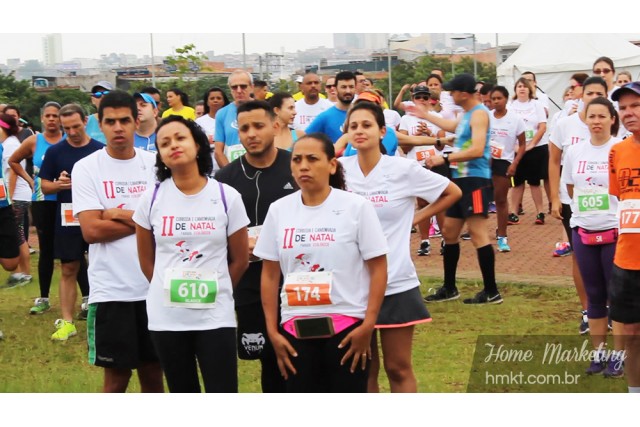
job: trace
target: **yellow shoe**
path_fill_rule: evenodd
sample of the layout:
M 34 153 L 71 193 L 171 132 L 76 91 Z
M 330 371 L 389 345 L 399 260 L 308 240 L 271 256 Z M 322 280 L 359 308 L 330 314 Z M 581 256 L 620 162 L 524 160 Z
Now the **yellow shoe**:
M 69 322 L 63 319 L 59 319 L 55 321 L 55 326 L 57 330 L 51 337 L 52 340 L 62 341 L 66 341 L 70 337 L 77 335 L 77 331 L 75 325 L 71 322 Z

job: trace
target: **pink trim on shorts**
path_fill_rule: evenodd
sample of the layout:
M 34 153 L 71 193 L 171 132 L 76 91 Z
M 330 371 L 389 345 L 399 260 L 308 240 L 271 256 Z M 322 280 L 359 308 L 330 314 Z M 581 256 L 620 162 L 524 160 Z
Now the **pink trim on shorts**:
M 391 324 L 375 325 L 374 329 L 382 329 L 401 328 L 415 325 L 417 324 L 428 323 L 432 321 L 432 317 L 427 319 L 422 319 L 414 321 L 401 324 Z
M 332 318 L 334 329 L 334 334 L 338 334 L 359 321 L 363 320 L 348 316 L 336 314 L 328 314 L 324 316 L 298 316 L 294 317 L 282 324 L 283 329 L 298 339 L 295 329 L 294 322 L 297 319 L 304 319 L 318 317 L 328 317 Z

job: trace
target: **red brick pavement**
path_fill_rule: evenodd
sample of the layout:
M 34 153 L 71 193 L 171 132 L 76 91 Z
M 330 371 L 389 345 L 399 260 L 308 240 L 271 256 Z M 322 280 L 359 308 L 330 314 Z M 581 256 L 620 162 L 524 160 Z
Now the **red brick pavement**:
M 571 257 L 552 257 L 552 253 L 555 248 L 555 243 L 560 240 L 562 233 L 562 226 L 560 221 L 546 214 L 545 225 L 534 225 L 536 211 L 527 188 L 524 198 L 524 205 L 525 215 L 520 215 L 520 224 L 508 227 L 509 244 L 512 252 L 506 253 L 498 253 L 495 240 L 492 240 L 496 253 L 496 276 L 498 284 L 502 282 L 550 285 L 573 286 L 571 272 L 572 264 Z M 432 254 L 427 257 L 414 255 L 419 245 L 419 238 L 417 233 L 412 235 L 412 241 L 411 246 L 415 265 L 419 274 L 439 278 L 443 278 L 442 258 L 439 254 L 440 238 L 431 238 Z M 458 278 L 482 280 L 476 253 L 471 241 L 461 241 L 461 255 L 458 268 Z M 488 231 L 493 239 L 497 225 L 496 215 L 490 214 Z

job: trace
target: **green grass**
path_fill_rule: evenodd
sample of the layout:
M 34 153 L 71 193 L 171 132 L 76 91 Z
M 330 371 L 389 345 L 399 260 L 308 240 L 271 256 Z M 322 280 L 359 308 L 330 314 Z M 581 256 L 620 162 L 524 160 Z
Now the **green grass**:
M 501 284 L 500 289 L 506 302 L 496 306 L 465 306 L 459 301 L 428 305 L 434 322 L 416 327 L 413 354 L 413 361 L 420 392 L 466 392 L 476 343 L 479 335 L 561 335 L 576 336 L 579 318 L 577 298 L 572 288 Z M 4 334 L 4 340 L 0 341 L 0 392 L 99 392 L 102 384 L 102 370 L 87 363 L 86 323 L 77 321 L 78 335 L 65 342 L 51 342 L 50 337 L 54 330 L 53 323 L 59 316 L 58 291 L 59 269 L 56 268 L 51 291 L 52 310 L 40 316 L 29 315 L 29 309 L 39 293 L 37 281 L 20 288 L 0 290 L 0 329 Z M 259 366 L 258 361 L 239 361 L 239 383 L 241 392 L 260 393 Z M 602 378 L 587 378 L 591 385 L 622 392 L 627 389 L 625 380 L 606 380 Z M 472 295 L 481 289 L 481 284 L 470 281 L 460 284 L 461 299 Z M 441 278 L 423 278 L 422 292 L 426 295 L 427 289 L 440 283 Z M 389 386 L 383 371 L 379 379 L 381 392 L 389 392 Z M 136 380 L 132 380 L 129 389 L 130 393 L 140 391 Z M 9 273 L 1 272 L 0 283 L 4 283 Z M 37 272 L 34 256 L 32 272 Z

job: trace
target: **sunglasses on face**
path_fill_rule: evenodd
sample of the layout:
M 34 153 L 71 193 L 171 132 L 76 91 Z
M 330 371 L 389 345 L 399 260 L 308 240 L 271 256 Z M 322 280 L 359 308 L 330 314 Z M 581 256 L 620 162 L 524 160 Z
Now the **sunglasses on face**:
M 425 95 L 417 95 L 413 96 L 413 99 L 418 100 L 429 100 L 430 98 L 429 96 Z
M 570 88 L 572 90 L 574 90 L 579 87 L 583 87 L 582 86 L 581 84 L 576 84 L 578 85 L 571 85 Z
M 612 70 L 610 69 L 604 68 L 606 69 L 597 69 L 593 70 L 593 73 L 596 74 L 608 74 L 612 72 Z
M 231 85 L 230 88 L 235 91 L 236 90 L 240 89 L 241 90 L 245 90 L 249 87 L 248 86 L 247 84 L 239 84 L 237 85 Z
M 335 83 L 334 85 L 330 85 L 329 84 L 325 85 L 325 88 L 330 89 L 330 88 L 334 88 L 336 87 Z
M 92 93 L 92 95 L 91 96 L 97 99 L 101 98 L 104 95 L 108 94 L 110 91 L 106 90 L 108 91 L 99 91 Z

